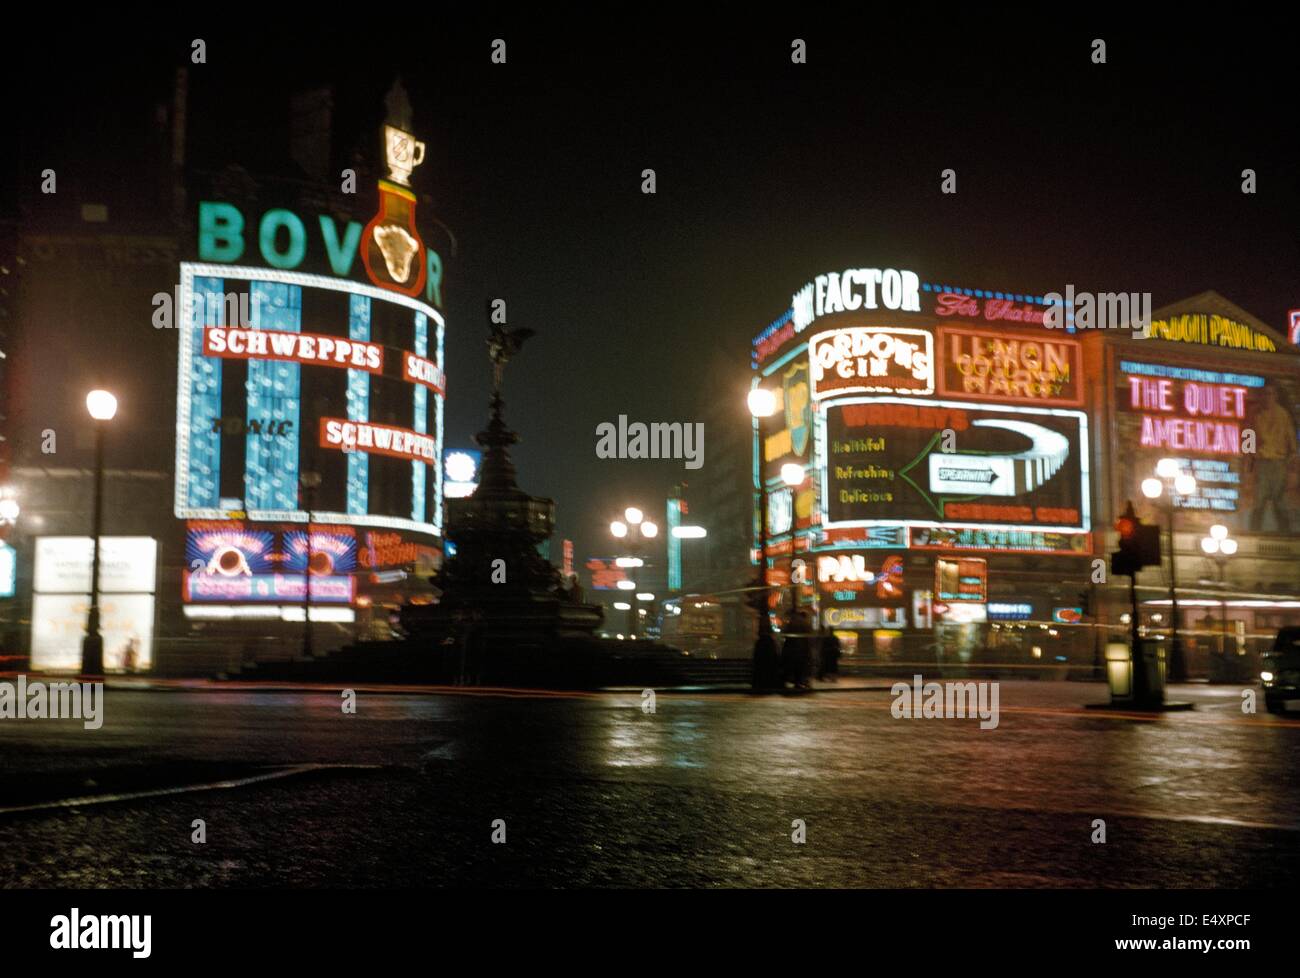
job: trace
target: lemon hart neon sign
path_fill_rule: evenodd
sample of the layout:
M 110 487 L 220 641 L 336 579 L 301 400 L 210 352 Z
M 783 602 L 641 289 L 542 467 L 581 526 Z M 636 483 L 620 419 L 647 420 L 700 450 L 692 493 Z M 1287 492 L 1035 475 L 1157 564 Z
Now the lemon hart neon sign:
M 329 214 L 318 214 L 309 219 L 287 208 L 271 208 L 258 215 L 247 214 L 234 204 L 213 200 L 199 201 L 197 217 L 197 250 L 200 261 L 227 264 L 247 262 L 255 251 L 266 266 L 276 269 L 326 272 L 342 279 L 364 278 L 382 288 L 416 297 L 422 290 L 426 299 L 441 308 L 443 267 L 440 255 L 421 241 L 415 228 L 415 195 L 408 189 L 390 181 L 380 180 L 380 210 L 366 225 L 350 220 L 343 226 Z

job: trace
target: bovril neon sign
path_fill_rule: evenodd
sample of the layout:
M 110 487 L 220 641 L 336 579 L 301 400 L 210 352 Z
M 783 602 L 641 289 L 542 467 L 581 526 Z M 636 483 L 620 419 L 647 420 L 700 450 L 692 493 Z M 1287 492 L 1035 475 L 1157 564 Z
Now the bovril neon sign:
M 410 218 L 405 228 L 391 219 L 377 230 L 371 228 L 363 247 L 363 224 L 350 220 L 341 231 L 333 216 L 318 213 L 315 221 L 305 220 L 291 209 L 273 208 L 264 212 L 257 221 L 255 236 L 243 212 L 233 204 L 220 201 L 200 201 L 198 205 L 198 258 L 205 262 L 233 264 L 244 261 L 252 238 L 264 264 L 271 268 L 288 271 L 300 268 L 308 258 L 309 249 L 315 254 L 323 253 L 330 272 L 340 278 L 352 278 L 359 254 L 367 277 L 378 286 L 414 296 L 422 287 L 426 299 L 441 308 L 442 261 L 438 253 L 412 236 L 414 195 L 395 184 L 382 187 L 386 209 L 395 209 L 392 199 L 408 208 L 402 214 Z M 377 258 L 370 253 L 378 249 L 382 254 Z

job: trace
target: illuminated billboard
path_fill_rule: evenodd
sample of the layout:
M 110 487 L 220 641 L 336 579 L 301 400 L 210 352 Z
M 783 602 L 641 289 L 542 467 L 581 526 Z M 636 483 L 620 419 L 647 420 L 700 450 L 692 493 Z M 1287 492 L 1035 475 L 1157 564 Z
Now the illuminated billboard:
M 307 598 L 305 571 L 310 565 L 311 603 L 352 605 L 368 584 L 386 584 L 415 575 L 432 573 L 435 550 L 393 531 L 360 529 L 343 525 L 312 525 L 309 550 L 305 525 L 261 524 L 221 520 L 188 522 L 186 536 L 186 565 L 181 582 L 185 603 L 267 603 L 300 604 Z
M 934 392 L 933 335 L 925 330 L 901 328 L 873 328 L 855 326 L 818 333 L 809 339 L 808 358 L 812 384 L 811 395 L 814 401 L 850 393 L 873 392 L 889 392 L 927 395 Z
M 1240 530 L 1290 529 L 1300 502 L 1288 476 L 1296 457 L 1296 420 L 1294 411 L 1300 386 L 1294 379 L 1190 367 L 1182 365 L 1122 359 L 1115 376 L 1116 432 L 1122 451 L 1116 452 L 1116 466 L 1122 493 L 1139 500 L 1141 481 L 1154 475 L 1160 459 L 1173 458 L 1181 471 L 1193 475 L 1197 488 L 1189 495 L 1173 494 L 1173 506 L 1193 516 L 1199 512 L 1205 526 L 1221 520 L 1224 514 L 1241 513 L 1247 517 Z
M 398 291 L 330 276 L 237 265 L 186 262 L 180 266 L 179 308 L 191 311 L 179 325 L 175 513 L 179 519 L 307 522 L 300 477 L 307 471 L 321 476 L 311 502 L 313 522 L 441 534 L 443 487 L 441 458 L 445 388 L 443 318 L 431 305 Z M 227 323 L 231 295 L 246 295 L 247 322 Z
M 878 397 L 846 399 L 825 405 L 817 420 L 818 456 L 825 460 L 821 470 L 821 522 L 824 527 L 891 525 L 914 527 L 983 527 L 1080 533 L 1090 529 L 1087 416 L 1076 410 L 980 405 L 952 401 Z
M 81 646 L 89 610 L 94 544 L 90 537 L 37 537 L 34 548 L 31 659 L 33 669 L 61 671 L 81 668 Z M 155 590 L 158 555 L 157 540 L 147 537 L 100 537 L 99 542 L 99 589 L 100 627 L 104 642 L 104 664 L 107 669 L 148 669 L 152 664 L 152 645 L 155 617 Z
M 584 565 L 590 576 L 591 586 L 593 590 L 613 590 L 620 589 L 620 583 L 630 581 L 631 578 L 625 568 L 618 566 L 619 558 L 609 557 L 589 557 Z
M 1029 403 L 1077 407 L 1083 405 L 1083 382 L 1080 343 L 1071 339 L 1049 338 L 1036 334 L 945 326 L 938 330 L 939 362 L 936 370 L 940 395 L 1009 403 Z

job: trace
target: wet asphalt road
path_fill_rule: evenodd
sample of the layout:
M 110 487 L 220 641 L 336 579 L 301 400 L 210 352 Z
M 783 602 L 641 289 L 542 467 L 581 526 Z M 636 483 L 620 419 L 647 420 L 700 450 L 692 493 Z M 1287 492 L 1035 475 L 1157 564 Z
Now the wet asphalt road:
M 0 814 L 0 879 L 6 887 L 623 886 L 1083 887 L 1272 887 L 1293 883 L 1300 860 L 1300 720 L 1242 714 L 1240 687 L 1182 687 L 1171 696 L 1197 700 L 1196 712 L 1145 718 L 1080 710 L 1107 697 L 1100 684 L 1003 682 L 999 727 L 982 731 L 975 720 L 894 719 L 886 690 L 755 698 L 741 693 L 660 694 L 653 715 L 643 712 L 640 694 L 359 694 L 357 714 L 343 714 L 337 692 L 109 690 L 104 728 L 86 732 L 78 721 L 0 720 L 0 809 L 272 776 L 240 786 Z M 194 818 L 206 822 L 206 844 L 192 842 Z M 1105 820 L 1106 843 L 1093 843 L 1093 819 Z M 791 841 L 794 819 L 806 824 L 806 843 Z M 491 841 L 497 818 L 505 821 L 505 844 Z

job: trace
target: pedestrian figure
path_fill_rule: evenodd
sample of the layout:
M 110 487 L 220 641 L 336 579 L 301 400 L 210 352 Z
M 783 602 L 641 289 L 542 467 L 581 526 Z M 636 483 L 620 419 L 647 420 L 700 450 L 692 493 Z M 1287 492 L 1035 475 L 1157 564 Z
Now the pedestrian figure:
M 811 622 L 805 612 L 800 611 L 792 615 L 789 621 L 789 631 L 782 647 L 782 658 L 785 681 L 792 683 L 796 688 L 805 689 L 809 687 L 809 679 L 811 671 L 811 647 L 807 634 Z
M 782 687 L 781 676 L 782 666 L 773 636 L 765 631 L 759 635 L 756 641 L 753 665 L 753 688 L 757 691 L 768 691 Z
M 827 629 L 821 639 L 820 647 L 818 679 L 824 679 L 830 677 L 834 680 L 838 673 L 838 662 L 841 650 L 839 640 L 832 630 Z

